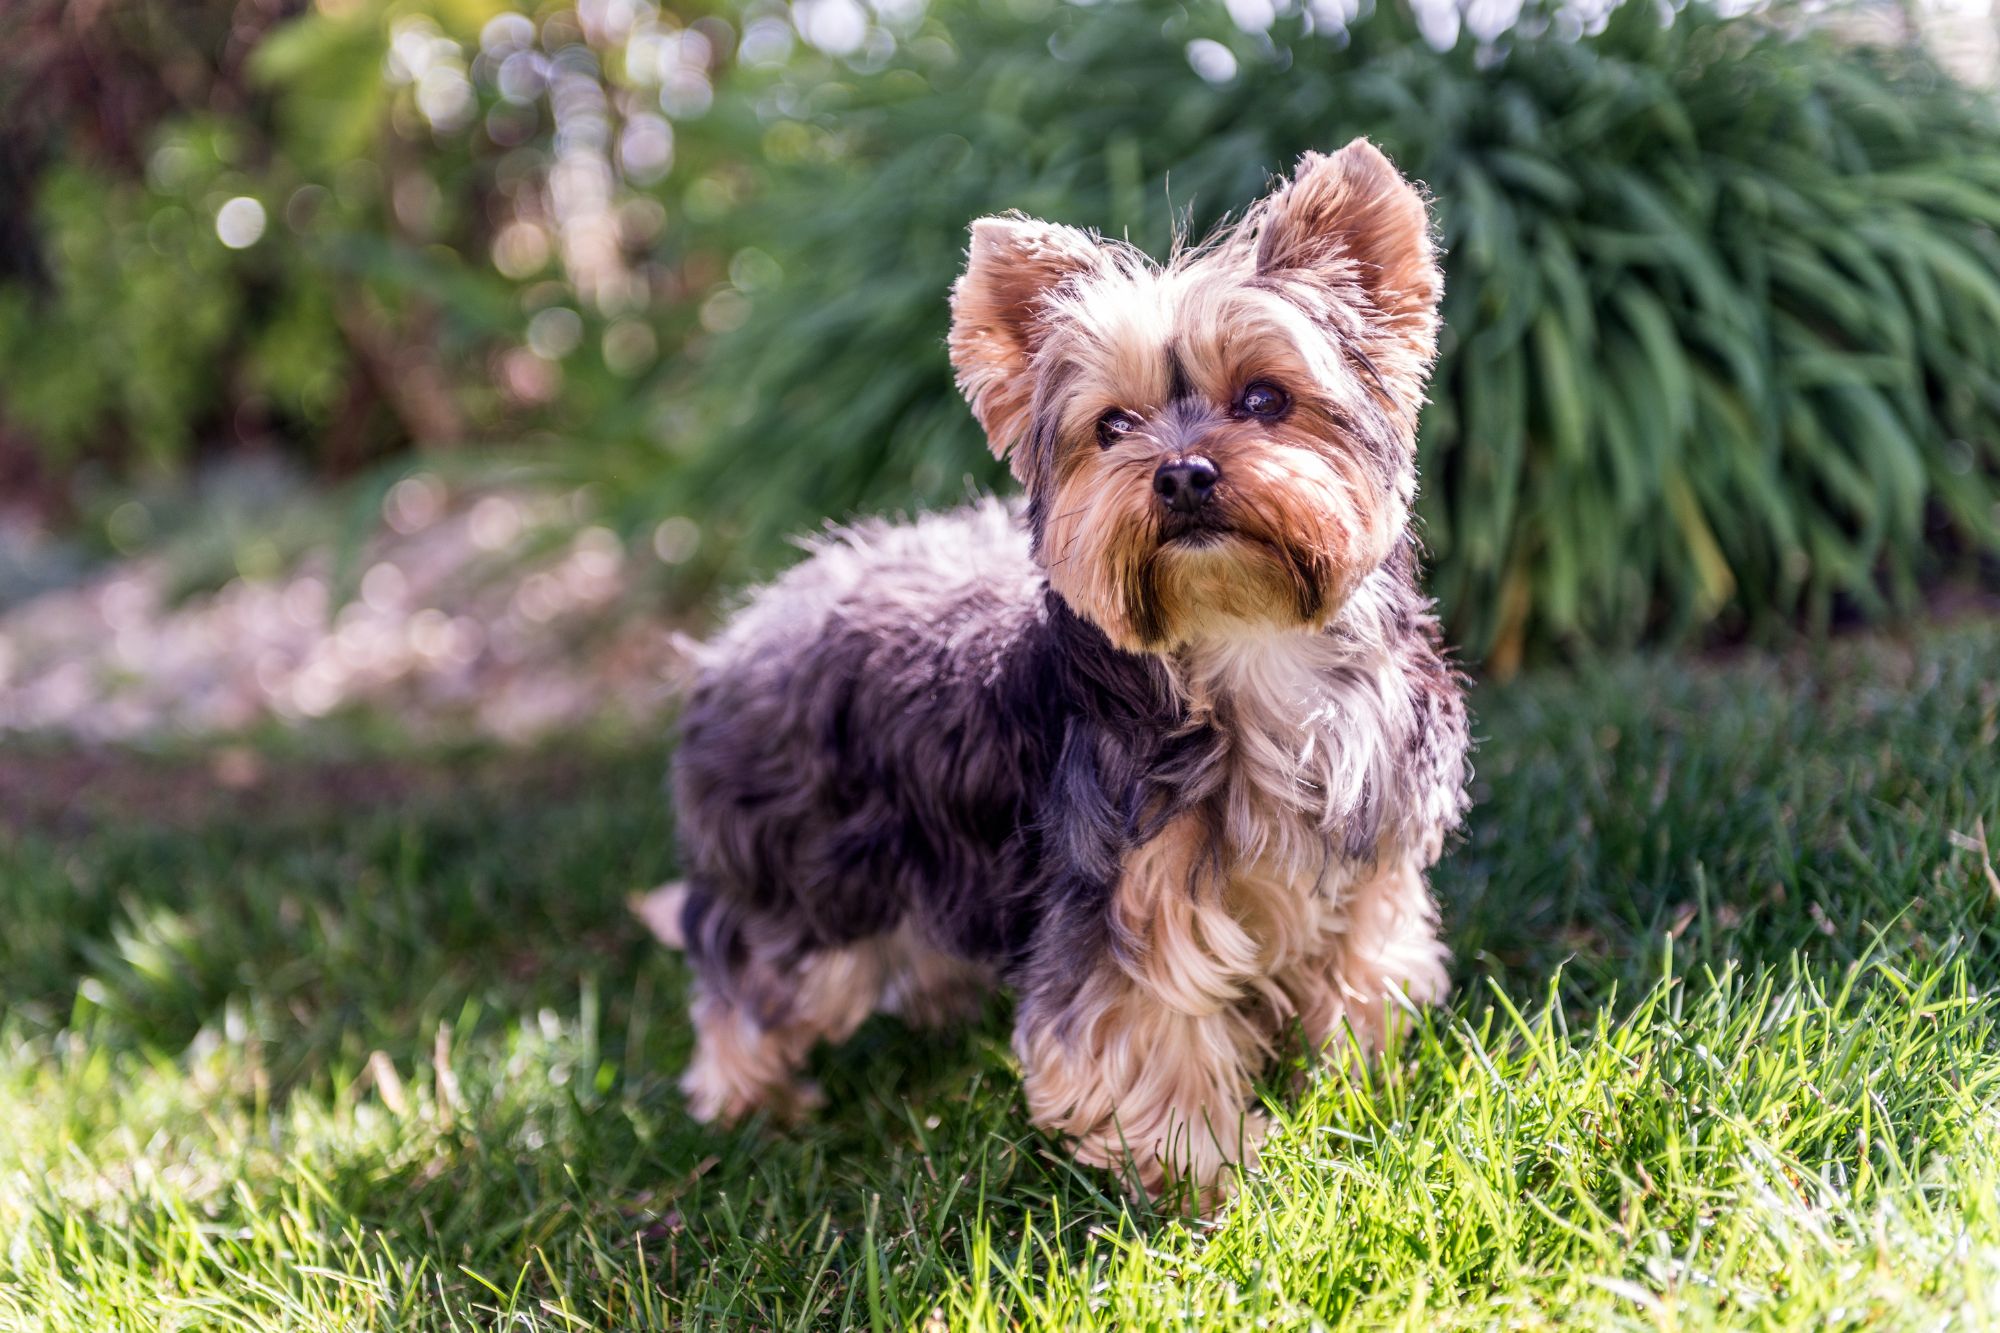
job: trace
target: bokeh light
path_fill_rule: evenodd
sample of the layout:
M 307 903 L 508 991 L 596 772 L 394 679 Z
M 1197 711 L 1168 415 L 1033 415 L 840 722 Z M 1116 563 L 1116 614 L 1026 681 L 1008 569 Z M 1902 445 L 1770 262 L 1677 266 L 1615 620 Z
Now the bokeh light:
M 218 238 L 231 249 L 243 249 L 255 244 L 264 234 L 267 221 L 265 210 L 256 199 L 245 196 L 239 196 L 229 200 L 217 211 L 215 228 Z

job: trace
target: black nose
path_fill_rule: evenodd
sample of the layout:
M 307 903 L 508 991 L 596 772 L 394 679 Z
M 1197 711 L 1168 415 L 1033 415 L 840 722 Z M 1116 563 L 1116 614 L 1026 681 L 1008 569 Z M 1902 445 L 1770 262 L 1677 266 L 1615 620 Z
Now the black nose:
M 1161 463 L 1155 474 L 1154 489 L 1168 508 L 1179 513 L 1191 513 L 1201 508 L 1210 499 L 1219 474 L 1213 463 L 1199 455 Z

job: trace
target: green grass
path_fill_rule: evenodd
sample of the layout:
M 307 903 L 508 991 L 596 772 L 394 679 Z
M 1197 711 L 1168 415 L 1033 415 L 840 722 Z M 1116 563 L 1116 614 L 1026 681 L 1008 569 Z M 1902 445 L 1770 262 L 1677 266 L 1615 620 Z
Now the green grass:
M 386 806 L 298 800 L 247 823 L 216 809 L 162 829 L 129 815 L 54 837 L 0 834 L 0 1327 L 103 1329 L 1022 1327 L 1602 1327 L 1923 1327 L 2000 1322 L 2000 905 L 1977 830 L 2000 836 L 2000 626 L 1929 631 L 1911 648 L 1836 643 L 1815 660 L 1627 664 L 1485 692 L 1475 826 L 1438 878 L 1458 962 L 1459 996 L 1372 1072 L 1323 1078 L 1294 1100 L 1238 1205 L 1212 1226 L 1131 1209 L 1024 1125 L 999 1001 L 978 1029 L 941 1039 L 878 1020 L 817 1064 L 831 1108 L 803 1131 L 714 1133 L 686 1120 L 671 1082 L 686 1052 L 678 963 L 642 940 L 621 900 L 671 869 L 659 750 L 564 759 L 460 757 Z

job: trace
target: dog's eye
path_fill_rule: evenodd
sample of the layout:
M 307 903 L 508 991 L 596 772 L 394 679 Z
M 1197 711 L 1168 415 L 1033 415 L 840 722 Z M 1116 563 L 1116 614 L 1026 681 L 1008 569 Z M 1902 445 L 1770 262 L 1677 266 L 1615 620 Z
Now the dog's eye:
M 1288 407 L 1290 400 L 1283 390 L 1269 382 L 1255 381 L 1245 389 L 1238 403 L 1239 411 L 1248 416 L 1264 418 L 1272 418 L 1282 415 Z
M 1101 446 L 1108 448 L 1120 438 L 1129 434 L 1138 429 L 1139 421 L 1129 413 L 1117 409 L 1113 409 L 1101 415 L 1097 428 L 1098 438 Z

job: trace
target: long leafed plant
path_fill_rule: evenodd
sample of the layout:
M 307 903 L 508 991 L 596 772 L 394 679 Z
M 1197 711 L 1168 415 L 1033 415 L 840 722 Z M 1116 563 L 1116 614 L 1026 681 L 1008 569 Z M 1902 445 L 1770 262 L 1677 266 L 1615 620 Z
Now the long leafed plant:
M 1540 646 L 1597 648 L 1721 625 L 1748 628 L 1893 608 L 1951 563 L 2000 550 L 2000 242 L 2000 134 L 1992 114 L 1915 50 L 1873 50 L 1781 20 L 1627 3 L 1592 35 L 1535 9 L 1506 37 L 1435 50 L 1392 5 L 1333 33 L 1281 17 L 1266 35 L 1243 34 L 1215 10 L 1112 2 L 1037 11 L 981 5 L 945 10 L 880 73 L 833 77 L 806 64 L 735 89 L 736 115 L 783 155 L 758 201 L 728 221 L 756 258 L 749 321 L 704 356 L 679 454 L 642 502 L 698 512 L 766 561 L 785 531 L 855 510 L 941 503 L 998 480 L 948 382 L 944 298 L 970 217 L 1014 207 L 1165 247 L 1175 221 L 1200 233 L 1303 151 L 1370 134 L 1434 191 L 1448 254 L 1447 343 L 1423 429 L 1424 528 L 1435 587 L 1461 644 L 1504 667 Z

